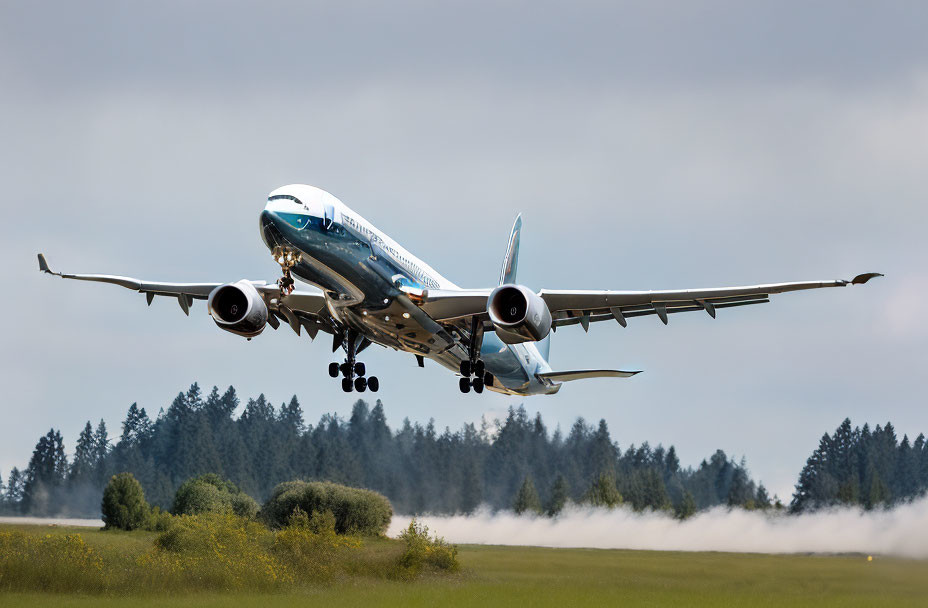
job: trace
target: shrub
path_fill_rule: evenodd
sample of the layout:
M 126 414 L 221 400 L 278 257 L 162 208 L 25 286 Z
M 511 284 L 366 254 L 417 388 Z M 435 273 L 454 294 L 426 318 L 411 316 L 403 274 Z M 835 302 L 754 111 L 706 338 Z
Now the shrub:
M 208 513 L 232 513 L 241 517 L 254 518 L 258 511 L 258 505 L 252 498 L 240 490 L 234 483 L 223 479 L 215 474 L 210 473 L 189 479 L 180 486 L 176 493 L 172 510 L 175 515 L 194 515 Z
M 169 579 L 175 586 L 201 589 L 228 590 L 248 589 L 269 590 L 294 581 L 290 570 L 268 551 L 273 542 L 272 533 L 260 523 L 228 513 L 224 514 L 209 513 L 195 516 L 176 516 L 170 528 L 156 539 L 154 548 L 138 558 L 137 565 L 141 566 L 146 585 L 156 588 Z
M 312 582 L 330 580 L 344 563 L 339 557 L 346 550 L 361 548 L 359 539 L 343 535 L 337 535 L 335 531 L 335 518 L 331 512 L 315 512 L 310 517 L 298 506 L 291 515 L 288 525 L 276 533 L 272 553 L 300 579 Z
M 157 532 L 162 532 L 168 530 L 175 518 L 168 511 L 162 511 L 159 506 L 152 507 L 152 509 L 145 527 L 146 530 Z
M 101 508 L 104 525 L 104 529 L 113 529 L 132 530 L 144 527 L 150 515 L 150 510 L 144 496 L 144 492 L 140 484 L 131 473 L 120 473 L 112 477 L 104 490 Z
M 284 527 L 297 507 L 309 514 L 331 512 L 335 521 L 335 531 L 339 534 L 374 535 L 382 535 L 389 525 L 393 513 L 391 504 L 386 497 L 373 491 L 345 486 L 329 482 L 314 482 L 293 481 L 280 484 L 276 487 L 262 509 L 262 515 L 268 524 L 275 527 Z
M 48 535 L 42 536 L 28 535 L 21 532 L 0 532 L 0 591 L 86 592 L 99 592 L 105 589 L 104 564 L 99 555 L 85 543 L 81 535 Z
M 459 567 L 456 546 L 446 543 L 443 538 L 436 536 L 430 538 L 427 527 L 417 522 L 415 517 L 400 535 L 400 539 L 405 542 L 405 549 L 398 561 L 399 574 L 403 578 L 410 578 L 419 574 L 424 567 L 436 571 L 456 571 Z

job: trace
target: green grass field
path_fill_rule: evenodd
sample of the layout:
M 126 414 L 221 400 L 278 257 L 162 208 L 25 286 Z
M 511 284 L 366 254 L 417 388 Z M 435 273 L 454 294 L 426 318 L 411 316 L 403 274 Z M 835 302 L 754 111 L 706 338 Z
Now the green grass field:
M 868 563 L 865 556 L 777 556 L 744 554 L 562 549 L 486 546 L 461 546 L 461 572 L 442 576 L 428 575 L 410 583 L 361 577 L 336 582 L 294 593 L 260 594 L 201 593 L 178 595 L 113 596 L 28 593 L 0 593 L 0 606 L 53 605 L 60 608 L 71 606 L 254 606 L 260 608 L 303 606 L 454 606 L 458 605 L 559 606 L 631 604 L 653 606 L 764 606 L 805 605 L 828 606 L 928 606 L 928 562 L 878 557 Z M 124 533 L 77 529 L 32 527 L 31 532 L 46 534 L 80 533 L 93 548 L 129 556 L 143 552 L 155 536 L 145 532 Z M 372 541 L 371 551 L 390 551 L 389 541 Z

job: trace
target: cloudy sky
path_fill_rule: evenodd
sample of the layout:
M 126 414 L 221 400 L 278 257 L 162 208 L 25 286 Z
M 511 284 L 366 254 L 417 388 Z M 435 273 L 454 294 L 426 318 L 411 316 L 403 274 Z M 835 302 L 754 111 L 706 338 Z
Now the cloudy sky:
M 279 185 L 301 181 L 327 189 L 461 286 L 493 286 L 514 215 L 524 213 L 520 279 L 533 288 L 662 289 L 851 277 L 869 270 L 888 275 L 866 286 L 780 296 L 767 306 L 674 316 L 667 328 L 654 318 L 557 332 L 551 362 L 556 369 L 603 367 L 646 370 L 632 380 L 594 380 L 566 385 L 558 396 L 528 398 L 524 406 L 566 429 L 578 415 L 592 422 L 604 417 L 621 448 L 643 441 L 676 445 L 685 464 L 695 465 L 718 447 L 746 460 L 754 475 L 784 497 L 819 437 L 849 415 L 856 424 L 892 421 L 900 434 L 928 432 L 924 379 L 928 342 L 928 204 L 928 6 L 923 2 L 707 2 L 436 3 L 400 1 L 387 3 L 81 2 L 0 4 L 0 167 L 5 328 L 0 353 L 0 471 L 25 464 L 39 435 L 60 427 L 70 449 L 84 421 L 105 419 L 114 434 L 133 400 L 154 414 L 190 383 L 236 387 L 244 398 L 263 392 L 277 404 L 296 393 L 312 423 L 325 411 L 347 415 L 353 402 L 326 373 L 330 347 L 281 329 L 249 342 L 217 330 L 199 301 L 187 319 L 173 300 L 159 299 L 148 310 L 141 295 L 112 286 L 62 281 L 36 273 L 35 253 L 44 250 L 53 267 L 72 272 L 102 272 L 173 281 L 275 280 L 278 271 L 258 235 L 257 219 L 267 193 Z M 458 393 L 455 377 L 433 364 L 418 370 L 412 357 L 374 348 L 364 354 L 370 371 L 379 375 L 389 423 L 434 418 L 439 428 L 500 416 L 523 399 Z

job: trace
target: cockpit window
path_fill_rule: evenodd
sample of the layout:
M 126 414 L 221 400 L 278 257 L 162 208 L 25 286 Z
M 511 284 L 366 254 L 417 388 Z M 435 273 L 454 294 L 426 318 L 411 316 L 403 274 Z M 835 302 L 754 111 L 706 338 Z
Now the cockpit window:
M 291 195 L 282 194 L 280 195 L 276 195 L 268 197 L 268 201 L 279 200 L 290 200 L 298 204 L 302 205 L 301 201 L 295 197 Z

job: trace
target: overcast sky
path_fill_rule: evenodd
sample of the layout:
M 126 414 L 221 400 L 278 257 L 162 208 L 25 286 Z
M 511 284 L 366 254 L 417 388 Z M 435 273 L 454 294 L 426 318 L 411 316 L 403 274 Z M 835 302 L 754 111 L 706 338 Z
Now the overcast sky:
M 266 193 L 283 184 L 301 182 L 327 189 L 460 286 L 493 287 L 514 215 L 525 216 L 519 278 L 532 288 L 661 289 L 842 278 L 872 270 L 888 275 L 865 286 L 777 296 L 769 305 L 671 317 L 666 328 L 654 317 L 559 331 L 552 343 L 554 369 L 597 367 L 646 370 L 631 380 L 593 380 L 567 384 L 557 396 L 525 398 L 525 407 L 566 430 L 578 415 L 592 422 L 604 417 L 621 448 L 644 441 L 676 445 L 684 465 L 696 465 L 716 448 L 746 459 L 753 474 L 785 499 L 819 437 L 849 415 L 855 424 L 894 422 L 900 435 L 928 432 L 924 378 L 928 356 L 928 244 L 928 3 L 842 2 L 457 3 L 157 2 L 0 2 L 0 167 L 5 324 L 0 355 L 0 472 L 26 465 L 35 441 L 51 427 L 62 429 L 69 451 L 85 421 L 104 418 L 115 436 L 133 400 L 154 414 L 191 383 L 236 387 L 243 399 L 263 392 L 277 405 L 296 393 L 311 424 L 327 411 L 347 416 L 355 399 L 326 375 L 330 343 L 270 330 L 250 343 L 216 328 L 198 301 L 188 318 L 167 298 L 146 309 L 144 296 L 113 286 L 60 281 L 37 273 L 35 254 L 44 250 L 53 268 L 73 272 L 102 272 L 173 281 L 275 280 L 278 272 L 257 231 Z M 372 347 L 364 355 L 370 373 L 378 375 L 389 424 L 434 419 L 439 429 L 503 415 L 523 398 L 458 393 L 456 378 L 435 363 L 418 370 L 413 357 Z

